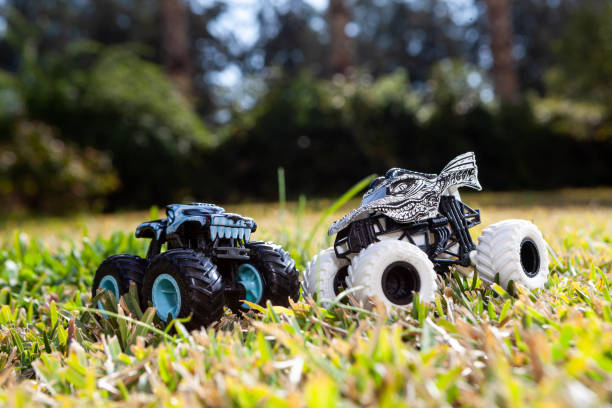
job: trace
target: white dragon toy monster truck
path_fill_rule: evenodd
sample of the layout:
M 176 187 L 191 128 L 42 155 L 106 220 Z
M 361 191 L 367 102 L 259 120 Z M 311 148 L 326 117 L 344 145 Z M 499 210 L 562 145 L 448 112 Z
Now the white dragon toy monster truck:
M 500 284 L 506 288 L 511 280 L 532 289 L 542 288 L 547 281 L 549 263 L 546 243 L 537 227 L 529 221 L 510 219 L 492 225 L 483 230 L 476 246 L 473 242 L 468 229 L 480 223 L 480 211 L 469 207 L 460 200 L 458 187 L 469 187 L 481 191 L 474 153 L 470 152 L 456 157 L 438 175 L 421 173 L 397 168 L 389 170 L 384 177 L 379 177 L 371 183 L 359 207 L 331 225 L 329 235 L 337 234 L 333 247 L 322 251 L 314 257 L 305 270 L 303 286 L 306 294 L 311 296 L 318 295 L 320 299 L 333 299 L 342 291 L 351 287 L 358 288 L 353 294 L 360 306 L 371 307 L 370 298 L 378 298 L 388 306 L 402 306 L 412 302 L 413 292 L 418 292 L 421 301 L 433 301 L 436 284 L 436 273 L 446 273 L 451 265 L 474 266 L 485 283 L 493 283 L 498 275 Z

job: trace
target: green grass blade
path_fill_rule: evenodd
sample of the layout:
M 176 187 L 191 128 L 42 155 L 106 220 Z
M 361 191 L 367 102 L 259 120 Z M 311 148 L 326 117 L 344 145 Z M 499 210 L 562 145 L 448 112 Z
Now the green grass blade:
M 328 217 L 336 211 L 361 191 L 369 185 L 376 175 L 372 174 L 359 181 L 326 209 L 325 209 L 312 229 L 304 245 L 304 249 L 309 249 L 313 239 L 320 227 L 327 221 Z

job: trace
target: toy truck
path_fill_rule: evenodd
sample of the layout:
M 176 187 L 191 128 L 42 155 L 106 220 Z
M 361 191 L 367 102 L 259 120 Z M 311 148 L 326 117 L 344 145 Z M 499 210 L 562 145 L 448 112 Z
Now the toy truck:
M 236 311 L 250 308 L 243 300 L 263 305 L 269 300 L 274 304 L 287 306 L 290 298 L 296 301 L 299 295 L 299 277 L 294 262 L 286 251 L 276 244 L 249 240 L 258 227 L 253 219 L 225 212 L 223 208 L 212 204 L 194 203 L 187 205 L 172 204 L 166 207 L 166 218 L 140 224 L 136 230 L 136 237 L 151 239 L 146 258 L 127 254 L 110 256 L 101 263 L 95 275 L 92 291 L 95 297 L 99 288 L 111 291 L 117 300 L 127 292 L 131 283 L 135 283 L 140 294 L 143 308 L 151 303 L 161 321 L 168 322 L 175 318 L 192 317 L 186 326 L 191 329 L 206 326 L 220 318 L 226 305 Z M 167 250 L 162 252 L 163 243 L 167 243 Z
M 421 301 L 433 301 L 436 285 L 436 275 L 446 273 L 451 265 L 474 266 L 484 282 L 489 284 L 497 280 L 506 288 L 511 280 L 532 289 L 542 288 L 547 281 L 549 263 L 546 244 L 539 229 L 533 223 L 523 220 L 507 220 L 494 224 L 483 230 L 476 246 L 471 238 L 470 229 L 480 223 L 480 212 L 463 203 L 458 192 L 459 186 L 481 190 L 474 153 L 468 152 L 455 158 L 438 174 L 428 174 L 395 168 L 373 181 L 364 195 L 361 206 L 330 226 L 329 235 L 336 234 L 334 246 L 315 255 L 305 270 L 303 286 L 306 294 L 330 300 L 347 288 L 355 288 L 354 299 L 362 306 L 370 306 L 369 298 L 378 298 L 389 307 L 406 305 L 413 301 L 413 293 L 418 293 Z

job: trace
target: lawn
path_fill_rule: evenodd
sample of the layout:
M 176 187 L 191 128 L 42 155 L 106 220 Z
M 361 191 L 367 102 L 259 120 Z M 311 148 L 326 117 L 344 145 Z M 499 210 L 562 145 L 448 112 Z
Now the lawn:
M 546 290 L 530 292 L 519 287 L 511 294 L 498 287 L 486 288 L 478 278 L 457 273 L 441 282 L 434 304 L 417 304 L 387 314 L 382 307 L 370 312 L 340 302 L 326 309 L 310 300 L 301 300 L 290 309 L 269 307 L 238 317 L 227 312 L 219 323 L 205 330 L 187 333 L 179 323 L 174 331 L 165 331 L 153 317 L 152 309 L 143 313 L 127 295 L 117 315 L 95 319 L 90 311 L 90 286 L 96 267 L 108 255 L 123 252 L 145 255 L 145 243 L 132 237 L 136 224 L 156 215 L 156 210 L 99 216 L 77 215 L 70 218 L 4 219 L 0 236 L 0 400 L 4 406 L 102 406 L 107 404 L 183 406 L 366 406 L 601 406 L 612 402 L 612 195 L 611 189 L 546 193 L 464 195 L 468 205 L 481 208 L 484 224 L 474 229 L 475 238 L 483 227 L 505 218 L 525 218 L 538 224 L 551 247 L 551 273 Z M 331 202 L 322 200 L 297 203 L 228 205 L 226 209 L 254 217 L 260 227 L 253 238 L 279 241 L 290 251 L 301 269 L 315 252 L 332 243 L 326 235 L 326 226 L 356 204 L 354 200 L 329 216 L 309 242 L 313 227 Z

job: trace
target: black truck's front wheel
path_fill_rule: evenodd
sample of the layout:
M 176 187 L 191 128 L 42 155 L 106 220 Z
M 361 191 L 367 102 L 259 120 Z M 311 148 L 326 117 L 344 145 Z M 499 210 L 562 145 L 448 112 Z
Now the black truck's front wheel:
M 96 297 L 98 289 L 103 289 L 112 293 L 118 302 L 120 297 L 127 293 L 132 282 L 137 285 L 137 290 L 140 291 L 146 266 L 146 260 L 138 256 L 125 254 L 111 256 L 105 259 L 98 268 L 95 275 L 92 288 L 92 296 Z M 102 302 L 98 301 L 97 306 L 99 309 L 103 309 Z
M 273 305 L 289 306 L 289 298 L 297 302 L 299 295 L 299 275 L 295 265 L 295 261 L 291 258 L 288 252 L 278 245 L 270 243 L 258 242 L 253 242 L 246 245 L 250 250 L 251 259 L 249 264 L 257 271 L 262 279 L 263 293 L 257 302 L 264 306 L 269 299 Z M 255 280 L 253 287 L 257 288 L 258 284 L 257 279 L 253 279 Z M 252 272 L 251 268 L 247 268 L 249 272 Z
M 198 252 L 192 250 L 174 249 L 157 255 L 151 260 L 143 281 L 142 295 L 146 305 L 150 302 L 156 309 L 158 317 L 166 323 L 173 319 L 191 316 L 191 320 L 184 325 L 189 329 L 195 329 L 206 326 L 219 319 L 222 315 L 225 301 L 221 276 L 209 258 Z

